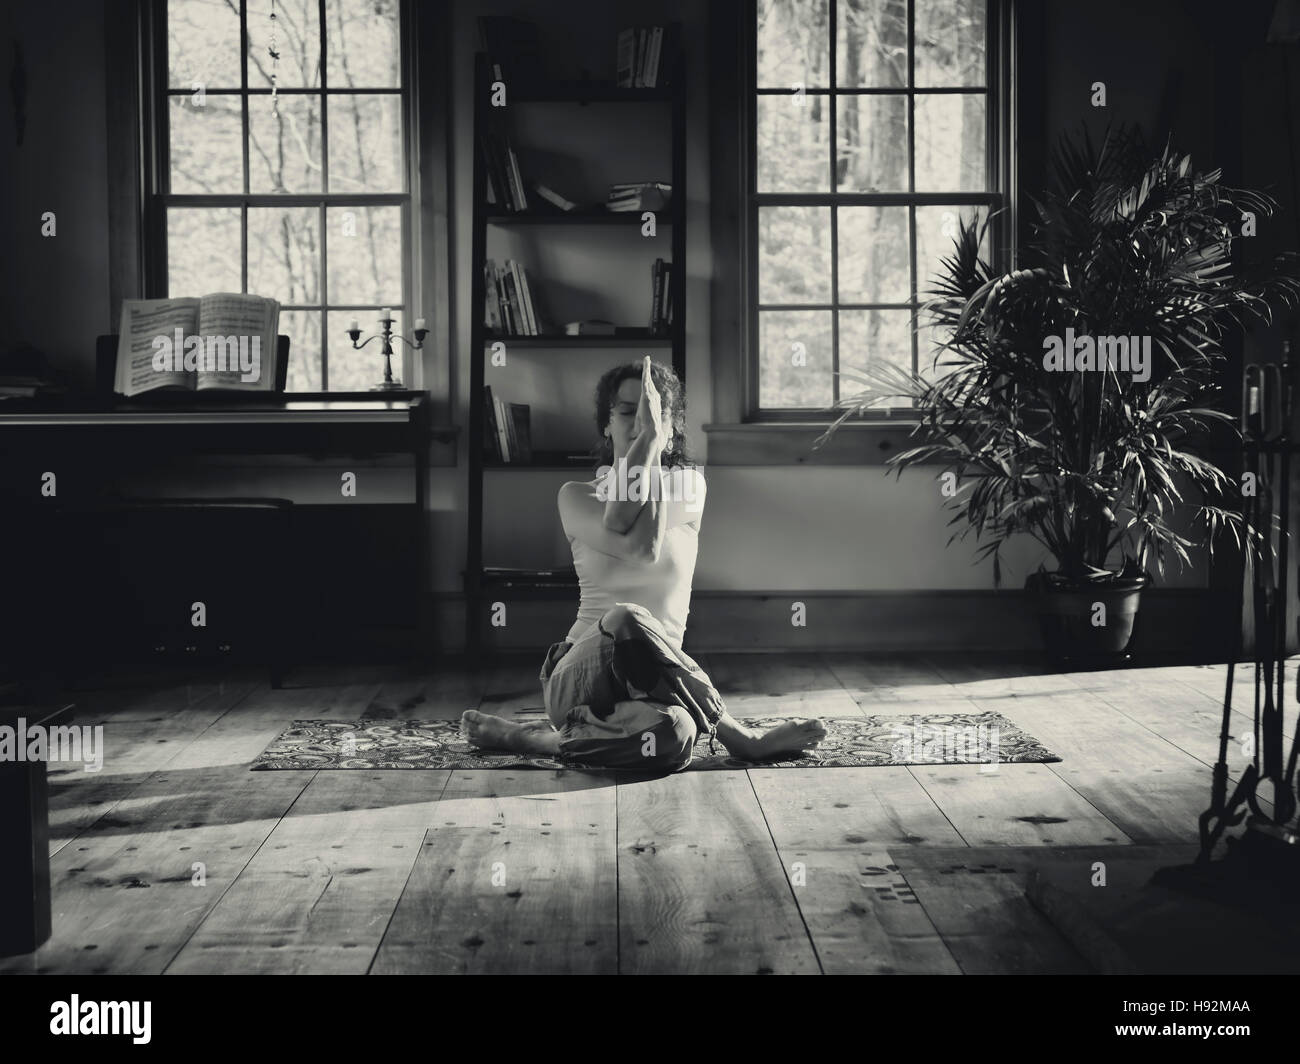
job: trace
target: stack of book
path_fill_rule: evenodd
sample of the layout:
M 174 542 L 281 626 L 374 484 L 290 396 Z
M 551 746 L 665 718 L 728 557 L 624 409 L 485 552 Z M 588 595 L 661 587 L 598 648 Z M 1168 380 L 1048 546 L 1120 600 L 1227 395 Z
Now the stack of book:
M 47 382 L 37 375 L 0 373 L 0 399 L 31 398 L 48 390 Z
M 526 464 L 532 462 L 532 453 L 530 427 L 530 407 L 526 404 L 508 403 L 493 395 L 491 386 L 485 386 L 484 392 L 485 410 L 485 458 L 507 464 Z
M 49 365 L 46 356 L 28 344 L 20 342 L 15 347 L 0 353 L 0 400 L 11 399 L 20 399 L 59 394 L 67 391 L 66 382 Z
M 666 83 L 671 68 L 669 60 L 675 48 L 675 27 L 652 26 L 627 28 L 621 31 L 617 39 L 616 70 L 618 86 L 626 88 L 654 88 Z
M 609 188 L 606 203 L 607 210 L 618 212 L 658 211 L 666 209 L 671 199 L 672 186 L 668 183 L 654 182 L 612 184 Z
M 480 139 L 480 149 L 483 153 L 486 177 L 488 203 L 512 212 L 528 210 L 528 199 L 517 156 L 508 136 L 501 129 L 485 133 Z
M 484 566 L 482 570 L 483 580 L 488 583 L 505 587 L 521 586 L 531 588 L 567 588 L 577 584 L 578 580 L 575 566 L 570 566 L 547 569 L 495 566 Z
M 652 266 L 652 307 L 649 328 L 651 335 L 658 336 L 666 335 L 672 321 L 672 297 L 671 275 L 672 263 L 657 258 Z
M 526 268 L 521 264 L 509 259 L 500 267 L 490 258 L 485 264 L 485 325 L 490 335 L 538 336 L 548 331 L 546 319 L 540 315 Z

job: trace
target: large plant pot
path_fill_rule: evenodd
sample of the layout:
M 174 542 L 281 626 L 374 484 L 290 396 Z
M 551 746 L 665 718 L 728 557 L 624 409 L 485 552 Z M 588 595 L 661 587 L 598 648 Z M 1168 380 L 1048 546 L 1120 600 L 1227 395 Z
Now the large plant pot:
M 1053 573 L 1040 572 L 1030 575 L 1025 584 L 1034 601 L 1047 654 L 1054 663 L 1077 668 L 1096 668 L 1116 665 L 1127 661 L 1143 590 L 1149 582 L 1147 577 L 1118 577 L 1102 582 L 1073 582 Z

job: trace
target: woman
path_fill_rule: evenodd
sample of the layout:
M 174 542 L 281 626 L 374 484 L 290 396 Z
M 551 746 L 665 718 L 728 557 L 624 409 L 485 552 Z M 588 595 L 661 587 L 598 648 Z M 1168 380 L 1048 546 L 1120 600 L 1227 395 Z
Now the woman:
M 723 701 L 702 669 L 682 649 L 705 494 L 705 480 L 684 456 L 685 403 L 682 385 L 672 370 L 645 358 L 641 365 L 631 363 L 606 372 L 596 390 L 596 424 L 602 435 L 603 477 L 562 485 L 558 499 L 561 521 L 572 550 L 580 587 L 579 614 L 565 640 L 549 647 L 540 675 L 549 723 L 520 725 L 470 709 L 461 717 L 466 735 L 474 745 L 564 759 L 599 767 L 678 771 L 689 764 L 697 734 L 716 736 L 733 756 L 752 761 L 793 754 L 817 745 L 826 734 L 820 721 L 789 722 L 764 732 L 743 726 L 726 712 Z

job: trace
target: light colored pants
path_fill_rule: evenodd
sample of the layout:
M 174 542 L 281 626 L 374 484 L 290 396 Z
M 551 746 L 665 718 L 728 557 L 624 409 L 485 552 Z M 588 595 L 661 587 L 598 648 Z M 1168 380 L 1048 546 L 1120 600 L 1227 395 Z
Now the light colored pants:
M 697 734 L 708 734 L 712 743 L 718 721 L 725 709 L 723 700 L 699 665 L 669 639 L 657 619 L 640 604 L 620 603 L 610 609 L 574 643 L 560 642 L 550 645 L 540 675 L 547 715 L 560 735 L 560 757 L 590 766 L 672 772 L 685 768 L 690 762 Z

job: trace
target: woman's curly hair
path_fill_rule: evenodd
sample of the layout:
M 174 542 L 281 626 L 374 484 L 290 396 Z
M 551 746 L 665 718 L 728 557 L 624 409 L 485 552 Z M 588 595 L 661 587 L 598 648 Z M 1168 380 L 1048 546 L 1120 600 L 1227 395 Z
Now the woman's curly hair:
M 651 360 L 651 378 L 660 396 L 662 413 L 671 430 L 671 438 L 660 462 L 664 468 L 689 467 L 695 464 L 688 453 L 686 444 L 685 401 L 684 387 L 672 368 Z M 597 384 L 595 394 L 595 421 L 599 439 L 595 452 L 599 465 L 613 465 L 613 442 L 603 433 L 609 423 L 613 404 L 622 383 L 629 379 L 641 380 L 644 364 L 637 362 L 615 367 L 602 375 Z

